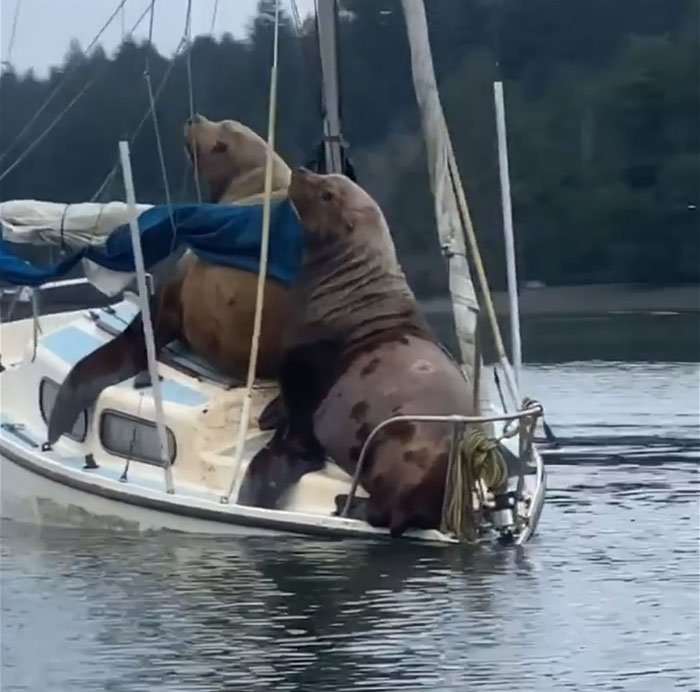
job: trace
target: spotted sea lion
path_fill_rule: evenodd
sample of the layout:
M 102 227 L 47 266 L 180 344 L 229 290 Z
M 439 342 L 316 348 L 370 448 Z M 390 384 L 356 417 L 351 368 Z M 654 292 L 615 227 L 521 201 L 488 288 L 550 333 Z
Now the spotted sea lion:
M 178 261 L 151 301 L 151 308 L 157 352 L 176 338 L 185 341 L 193 351 L 229 375 L 243 378 L 247 370 L 252 337 L 258 274 L 237 268 L 207 264 L 188 250 Z M 267 143 L 250 128 L 235 120 L 212 121 L 198 114 L 186 122 L 184 129 L 185 146 L 201 180 L 208 188 L 210 203 L 227 203 L 263 200 Z M 92 404 L 104 388 L 141 372 L 148 366 L 140 312 L 121 334 L 86 356 L 73 367 L 60 387 L 48 426 L 48 442 L 52 444 L 72 427 L 81 410 Z M 287 286 L 269 276 L 266 281 L 256 374 L 261 378 L 274 378 L 282 356 L 281 329 L 288 311 L 289 293 Z M 272 188 L 274 196 L 286 194 L 292 171 L 277 153 L 273 151 Z
M 283 493 L 305 473 L 322 468 L 326 454 L 352 476 L 362 447 L 371 431 L 381 422 L 398 414 L 471 415 L 474 409 L 472 389 L 457 364 L 434 337 L 404 276 L 386 221 L 377 203 L 360 187 L 342 175 L 318 175 L 300 168 L 293 173 L 289 193 L 305 232 L 305 256 L 291 289 L 297 315 L 285 336 L 285 352 L 279 375 L 284 415 L 280 417 L 271 442 L 252 459 L 241 484 L 239 503 L 276 508 Z M 439 527 L 452 431 L 448 424 L 397 422 L 378 434 L 370 448 L 359 481 L 369 495 L 365 517 L 374 526 L 390 527 L 392 536 L 400 536 L 408 527 L 431 528 Z

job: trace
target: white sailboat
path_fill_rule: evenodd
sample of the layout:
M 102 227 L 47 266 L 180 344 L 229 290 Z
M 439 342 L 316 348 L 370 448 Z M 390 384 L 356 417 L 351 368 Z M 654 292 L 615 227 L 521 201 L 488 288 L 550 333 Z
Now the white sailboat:
M 283 499 L 280 510 L 239 505 L 235 499 L 247 463 L 272 435 L 257 428 L 257 416 L 278 391 L 276 382 L 256 382 L 251 387 L 237 386 L 178 342 L 172 343 L 155 359 L 148 319 L 144 320 L 149 351 L 150 386 L 135 386 L 134 377 L 104 389 L 94 406 L 83 412 L 72 430 L 52 447 L 45 443 L 48 417 L 59 385 L 77 361 L 124 329 L 139 309 L 148 318 L 148 292 L 136 218 L 152 205 L 136 205 L 126 142 L 120 148 L 128 203 L 92 204 L 66 205 L 17 199 L 0 205 L 4 239 L 36 243 L 69 242 L 74 248 L 104 241 L 116 228 L 130 225 L 138 290 L 107 308 L 78 310 L 5 322 L 0 327 L 0 392 L 0 514 L 5 518 L 38 524 L 102 527 L 120 531 L 170 530 L 206 534 L 259 534 L 278 533 L 387 539 L 389 531 L 350 517 L 336 503 L 337 495 L 366 496 L 362 486 L 329 459 L 321 471 L 306 474 Z M 508 489 L 495 496 L 477 487 L 468 499 L 478 520 L 478 542 L 504 538 L 523 544 L 534 534 L 545 499 L 545 470 L 541 456 L 533 441 L 534 427 L 544 413 L 538 403 L 519 399 L 517 379 L 506 357 L 494 315 L 435 82 L 423 0 L 402 0 L 411 52 L 413 78 L 425 136 L 441 246 L 449 260 L 450 288 L 463 369 L 480 383 L 480 415 L 469 418 L 449 415 L 457 442 L 467 426 L 487 424 L 508 462 Z M 317 0 L 317 29 L 323 74 L 325 171 L 344 172 L 344 156 L 338 98 L 336 55 L 336 0 Z M 474 341 L 478 308 L 465 253 L 474 253 L 501 359 L 508 411 L 493 402 Z M 82 260 L 88 281 L 113 296 L 134 276 L 111 272 L 89 260 Z M 461 538 L 444 525 L 438 529 L 406 531 L 402 539 L 434 543 L 459 543 Z M 52 289 L 47 285 L 31 288 L 31 296 Z M 270 95 L 274 109 L 276 56 Z M 374 432 L 359 455 L 361 466 Z M 456 444 L 451 463 L 458 463 L 459 448 Z

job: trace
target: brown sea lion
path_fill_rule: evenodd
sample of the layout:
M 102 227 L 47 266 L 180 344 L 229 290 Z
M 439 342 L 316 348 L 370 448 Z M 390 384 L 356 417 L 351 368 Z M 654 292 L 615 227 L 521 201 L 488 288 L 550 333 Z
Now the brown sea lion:
M 244 378 L 247 370 L 253 329 L 257 283 L 257 275 L 245 270 L 208 264 L 191 254 L 181 291 L 183 336 L 194 351 L 228 374 Z M 200 115 L 196 115 L 185 127 L 186 145 L 201 177 L 209 187 L 211 202 L 230 203 L 258 197 L 262 201 L 267 143 L 248 127 L 235 120 L 212 122 Z M 282 346 L 280 324 L 284 323 L 289 305 L 289 290 L 280 282 L 268 277 L 265 288 L 257 368 L 257 375 L 264 378 L 275 378 L 282 354 Z M 272 190 L 274 195 L 286 193 L 292 171 L 277 153 L 273 151 Z
M 305 473 L 322 468 L 326 454 L 350 475 L 354 474 L 360 451 L 370 432 L 382 421 L 399 414 L 473 414 L 473 391 L 457 364 L 435 339 L 420 310 L 399 263 L 388 227 L 379 206 L 363 189 L 342 175 L 317 175 L 303 169 L 294 172 L 289 191 L 307 237 L 303 265 L 292 286 L 293 303 L 299 312 L 285 337 L 285 353 L 279 374 L 285 421 L 276 430 L 271 442 L 252 459 L 240 489 L 238 502 L 275 508 L 282 494 Z M 390 527 L 392 536 L 400 536 L 408 527 L 435 528 L 440 524 L 451 434 L 448 424 L 397 422 L 378 434 L 371 447 L 359 481 L 369 495 L 365 517 L 374 526 Z
M 185 341 L 193 351 L 229 375 L 243 378 L 247 372 L 253 326 L 258 275 L 243 269 L 207 264 L 188 250 L 178 261 L 151 301 L 151 308 L 157 352 L 176 338 Z M 222 203 L 262 200 L 267 142 L 248 127 L 233 119 L 215 122 L 197 114 L 184 125 L 185 145 L 201 179 L 208 186 L 210 203 Z M 52 444 L 72 427 L 80 411 L 93 403 L 104 388 L 141 372 L 148 366 L 140 312 L 122 333 L 78 362 L 69 373 L 60 388 L 48 425 L 48 442 Z M 279 281 L 268 277 L 266 285 L 256 374 L 263 378 L 275 378 L 282 356 L 281 329 L 289 307 L 289 289 Z M 275 196 L 286 194 L 292 171 L 277 153 L 273 151 L 272 191 Z

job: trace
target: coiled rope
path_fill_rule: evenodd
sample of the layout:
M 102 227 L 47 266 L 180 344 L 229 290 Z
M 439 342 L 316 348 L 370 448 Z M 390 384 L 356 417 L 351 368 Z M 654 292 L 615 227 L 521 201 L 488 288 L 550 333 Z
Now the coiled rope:
M 441 524 L 441 531 L 453 534 L 460 541 L 473 542 L 477 539 L 478 520 L 474 505 L 474 493 L 482 506 L 486 500 L 481 490 L 495 493 L 505 488 L 509 477 L 508 468 L 499 447 L 502 440 L 519 435 L 519 456 L 522 460 L 529 452 L 528 448 L 532 443 L 538 418 L 543 415 L 541 404 L 537 400 L 527 397 L 522 402 L 521 411 L 540 409 L 511 420 L 504 426 L 502 434 L 497 438 L 488 437 L 482 426 L 475 426 L 455 429 L 446 478 Z M 524 478 L 520 472 L 516 492 L 522 493 Z
M 480 427 L 472 427 L 456 441 L 456 448 L 452 452 L 446 478 L 445 492 L 441 524 L 441 531 L 454 534 L 459 541 L 476 542 L 478 523 L 473 501 L 473 494 L 481 495 L 480 480 L 489 491 L 497 489 L 508 480 L 508 471 L 505 461 L 499 449 L 499 441 L 488 437 Z

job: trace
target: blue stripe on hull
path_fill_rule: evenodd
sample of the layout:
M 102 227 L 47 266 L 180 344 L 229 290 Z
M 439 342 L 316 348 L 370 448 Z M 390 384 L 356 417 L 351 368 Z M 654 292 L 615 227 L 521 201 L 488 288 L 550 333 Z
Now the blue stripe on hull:
M 41 340 L 41 344 L 52 353 L 72 367 L 83 358 L 102 346 L 105 342 L 94 336 L 74 326 L 67 326 L 48 335 Z M 171 379 L 164 379 L 161 383 L 161 391 L 164 400 L 169 402 L 188 407 L 198 407 L 203 405 L 208 401 L 208 397 L 197 390 Z M 138 390 L 152 397 L 152 387 Z M 119 384 L 119 386 L 132 386 L 131 380 Z

